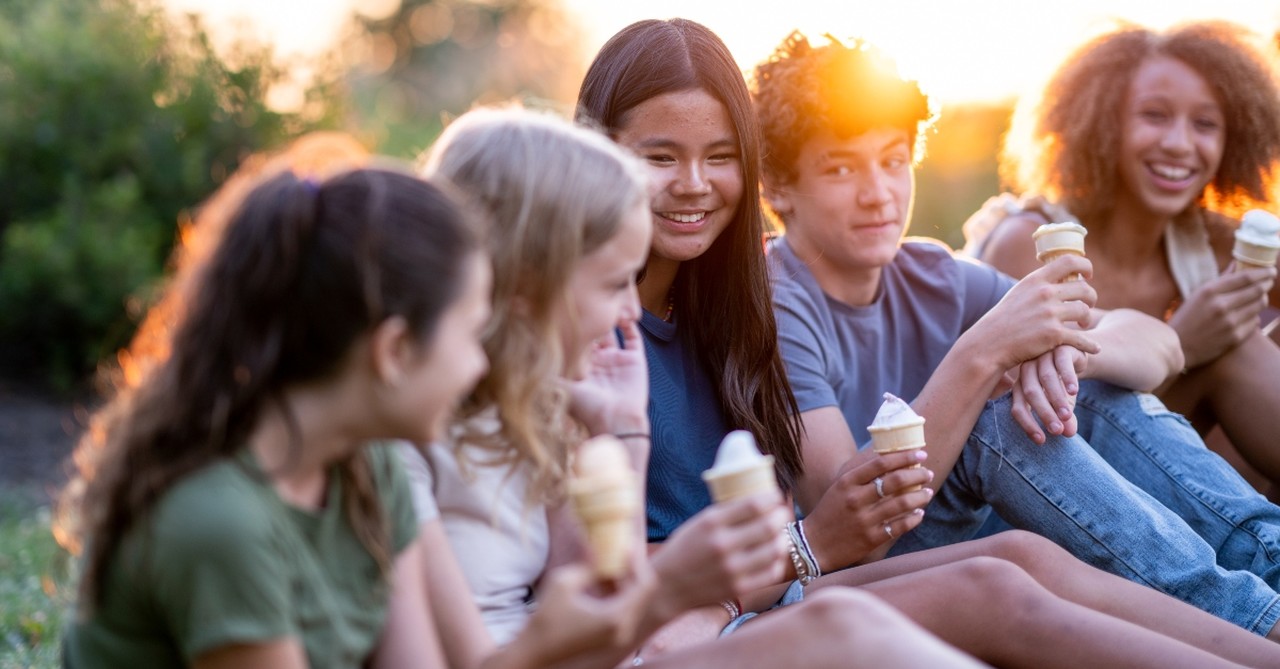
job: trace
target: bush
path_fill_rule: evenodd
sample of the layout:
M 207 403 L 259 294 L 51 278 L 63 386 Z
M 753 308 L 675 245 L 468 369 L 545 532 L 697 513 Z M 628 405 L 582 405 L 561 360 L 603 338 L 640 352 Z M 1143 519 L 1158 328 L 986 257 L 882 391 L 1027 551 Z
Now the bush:
M 125 305 L 141 297 L 160 271 L 173 242 L 180 212 L 209 194 L 250 152 L 277 145 L 299 132 L 333 123 L 338 114 L 333 99 L 309 107 L 307 115 L 278 113 L 265 106 L 265 92 L 283 76 L 268 48 L 242 44 L 226 59 L 217 56 L 197 19 L 175 26 L 155 7 L 130 0 L 0 0 L 0 373 L 48 381 L 65 388 L 92 370 L 97 360 L 128 339 L 133 326 Z

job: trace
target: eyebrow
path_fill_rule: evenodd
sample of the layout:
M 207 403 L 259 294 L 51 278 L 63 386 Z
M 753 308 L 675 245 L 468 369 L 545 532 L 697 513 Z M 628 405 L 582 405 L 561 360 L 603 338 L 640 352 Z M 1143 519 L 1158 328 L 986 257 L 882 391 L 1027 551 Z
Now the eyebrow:
M 636 143 L 634 147 L 638 149 L 667 148 L 680 148 L 681 144 L 673 139 L 662 137 L 656 137 Z M 730 138 L 721 138 L 710 143 L 707 147 L 716 148 L 726 147 L 737 148 L 737 142 Z
M 859 152 L 850 150 L 838 149 L 822 153 L 818 158 L 821 161 L 836 159 L 847 159 L 859 157 Z M 895 138 L 882 146 L 877 150 L 877 154 L 882 154 L 901 147 L 905 149 L 908 143 L 905 138 Z

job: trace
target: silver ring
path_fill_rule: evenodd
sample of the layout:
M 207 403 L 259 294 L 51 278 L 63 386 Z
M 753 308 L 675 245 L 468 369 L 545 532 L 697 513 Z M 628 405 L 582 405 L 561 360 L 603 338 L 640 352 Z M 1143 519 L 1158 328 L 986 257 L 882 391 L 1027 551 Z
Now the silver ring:
M 883 527 L 886 533 L 890 539 L 894 539 L 895 537 L 891 528 L 889 524 L 885 524 Z
M 876 477 L 873 482 L 878 496 L 882 499 L 885 497 L 883 486 L 883 482 L 882 478 Z

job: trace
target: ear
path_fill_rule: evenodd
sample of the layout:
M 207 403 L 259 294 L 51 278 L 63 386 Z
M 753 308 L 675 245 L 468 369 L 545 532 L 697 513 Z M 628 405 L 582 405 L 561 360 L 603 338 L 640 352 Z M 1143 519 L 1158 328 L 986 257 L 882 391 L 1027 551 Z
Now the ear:
M 406 375 L 416 352 L 416 342 L 406 320 L 400 316 L 393 316 L 384 320 L 375 327 L 370 337 L 369 353 L 374 373 L 379 381 L 393 386 L 398 385 Z
M 774 179 L 765 179 L 763 182 L 763 195 L 769 206 L 778 217 L 785 219 L 793 212 L 793 206 L 790 200 L 790 190 L 784 185 L 778 184 Z

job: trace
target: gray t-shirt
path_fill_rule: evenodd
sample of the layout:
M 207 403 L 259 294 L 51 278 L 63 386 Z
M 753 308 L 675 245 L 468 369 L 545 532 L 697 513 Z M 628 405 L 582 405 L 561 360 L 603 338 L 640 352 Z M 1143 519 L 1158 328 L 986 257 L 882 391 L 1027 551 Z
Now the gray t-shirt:
M 883 269 L 875 299 L 869 306 L 851 306 L 825 295 L 810 270 L 794 253 L 783 236 L 770 245 L 769 262 L 781 352 L 801 412 L 829 406 L 839 406 L 858 444 L 870 441 L 866 426 L 871 423 L 886 391 L 910 401 L 917 396 L 956 340 L 1003 297 L 1015 282 L 993 268 L 952 254 L 942 243 L 921 240 L 904 242 L 894 260 Z

